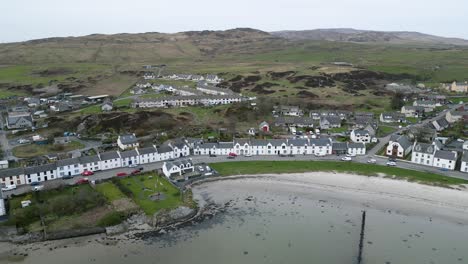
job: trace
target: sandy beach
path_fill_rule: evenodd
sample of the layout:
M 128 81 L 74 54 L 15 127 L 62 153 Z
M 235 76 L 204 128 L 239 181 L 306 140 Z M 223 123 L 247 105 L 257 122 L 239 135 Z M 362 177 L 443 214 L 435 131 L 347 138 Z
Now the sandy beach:
M 100 235 L 22 245 L 13 245 L 9 243 L 0 243 L 0 263 L 9 263 L 13 260 L 19 263 L 64 263 L 99 263 L 104 260 L 115 263 L 126 263 L 130 261 L 142 261 L 149 258 L 156 258 L 167 263 L 180 263 L 194 257 L 189 254 L 178 254 L 183 247 L 189 253 L 195 250 L 200 253 L 199 261 L 206 261 L 203 256 L 211 254 L 211 258 L 222 260 L 232 252 L 220 251 L 218 256 L 209 249 L 219 244 L 216 240 L 226 235 L 226 231 L 237 225 L 239 229 L 228 236 L 240 235 L 232 241 L 243 241 L 248 235 L 270 226 L 262 241 L 247 241 L 239 244 L 240 249 L 246 243 L 252 242 L 256 245 L 263 244 L 270 233 L 278 232 L 274 225 L 284 226 L 285 231 L 299 232 L 288 240 L 301 239 L 301 230 L 316 226 L 311 235 L 329 239 L 336 239 L 354 243 L 355 239 L 349 236 L 358 235 L 357 223 L 360 210 L 368 210 L 373 212 L 374 236 L 373 241 L 381 245 L 393 240 L 378 241 L 382 236 L 390 238 L 391 234 L 377 235 L 381 227 L 393 225 L 393 230 L 400 230 L 401 234 L 396 235 L 396 239 L 400 239 L 421 225 L 421 233 L 409 236 L 445 236 L 450 239 L 459 232 L 460 240 L 465 239 L 464 231 L 468 222 L 468 192 L 464 189 L 451 189 L 424 185 L 379 177 L 371 177 L 339 173 L 314 172 L 310 173 L 291 174 L 245 175 L 221 178 L 193 186 L 194 198 L 202 205 L 208 202 L 219 204 L 232 204 L 227 208 L 226 219 L 213 225 L 210 221 L 183 228 L 154 239 L 159 250 L 155 251 L 153 245 L 144 240 L 135 239 L 127 233 L 110 237 Z M 239 222 L 229 214 L 244 211 L 242 218 L 254 217 Z M 400 242 L 405 246 L 398 250 L 399 245 L 389 244 L 384 247 L 393 247 L 398 251 L 388 258 L 397 255 L 406 248 L 405 242 Z M 315 241 L 317 250 L 315 254 L 326 251 L 326 247 L 321 248 L 323 243 Z M 246 223 L 252 224 L 251 231 L 244 235 Z M 354 254 L 352 249 L 342 256 L 345 260 Z M 298 256 L 309 250 L 299 249 L 292 256 Z M 417 249 L 432 252 L 437 246 L 432 246 L 428 249 Z M 378 258 L 382 253 L 378 247 L 375 252 Z M 255 263 L 264 257 L 259 255 L 257 260 L 244 263 Z M 232 261 L 240 261 L 233 252 Z M 298 222 L 290 226 L 286 225 L 292 220 Z M 264 235 L 259 232 L 253 239 Z M 435 228 L 437 232 L 433 234 L 428 233 Z M 423 244 L 435 239 L 427 238 Z M 206 241 L 213 241 L 213 245 L 208 245 Z M 313 242 L 305 236 L 307 243 Z M 197 238 L 203 242 L 196 244 Z M 408 257 L 401 255 L 405 259 L 410 258 L 412 253 Z M 286 235 L 282 234 L 275 241 L 280 238 Z M 81 258 L 86 253 L 86 259 Z

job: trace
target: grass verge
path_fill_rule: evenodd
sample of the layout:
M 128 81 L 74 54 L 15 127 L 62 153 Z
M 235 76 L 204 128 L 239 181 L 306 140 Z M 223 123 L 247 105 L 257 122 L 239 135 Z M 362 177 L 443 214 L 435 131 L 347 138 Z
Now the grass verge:
M 467 180 L 448 177 L 436 174 L 410 170 L 394 167 L 388 167 L 370 164 L 352 163 L 329 161 L 248 161 L 246 162 L 228 162 L 211 164 L 211 166 L 223 176 L 236 175 L 244 175 L 271 173 L 295 173 L 321 171 L 330 172 L 330 171 L 355 173 L 368 176 L 376 176 L 379 174 L 384 174 L 399 179 L 404 179 L 411 181 L 434 185 L 443 186 L 463 184 L 468 184 Z

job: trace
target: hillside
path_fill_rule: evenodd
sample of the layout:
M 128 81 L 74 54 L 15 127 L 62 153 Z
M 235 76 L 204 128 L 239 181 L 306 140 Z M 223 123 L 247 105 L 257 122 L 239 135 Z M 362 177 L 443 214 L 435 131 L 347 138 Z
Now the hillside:
M 153 62 L 157 60 L 172 60 L 192 58 L 210 57 L 226 53 L 236 53 L 245 54 L 268 50 L 273 47 L 280 45 L 286 41 L 268 33 L 252 29 L 242 28 L 223 31 L 194 31 L 171 34 L 157 33 L 123 34 L 106 35 L 97 34 L 80 37 L 50 38 L 17 43 L 0 44 L 0 65 L 17 64 L 62 63 L 126 63 Z
M 321 29 L 298 31 L 285 31 L 271 32 L 272 35 L 292 40 L 312 40 L 344 42 L 367 43 L 377 43 L 400 44 L 422 44 L 441 45 L 439 44 L 448 45 L 462 45 L 464 46 L 468 45 L 468 40 L 456 38 L 448 38 L 425 34 L 417 32 L 407 32 L 403 31 L 399 32 L 372 31 L 366 30 L 360 30 L 344 28 L 340 29 Z

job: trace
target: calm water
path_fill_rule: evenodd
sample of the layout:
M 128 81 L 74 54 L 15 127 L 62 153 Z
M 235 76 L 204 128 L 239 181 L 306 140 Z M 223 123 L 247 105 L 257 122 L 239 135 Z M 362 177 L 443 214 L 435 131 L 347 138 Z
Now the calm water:
M 134 241 L 121 241 L 114 245 L 107 245 L 85 238 L 78 243 L 50 251 L 47 246 L 43 247 L 34 246 L 27 257 L 18 263 L 111 263 L 115 264 L 124 263 L 265 263 L 356 263 L 360 229 L 361 211 L 366 209 L 367 217 L 363 263 L 402 263 L 406 264 L 433 263 L 468 263 L 468 229 L 465 225 L 454 223 L 441 219 L 433 219 L 427 216 L 409 215 L 397 212 L 393 208 L 384 210 L 367 207 L 359 203 L 348 201 L 337 193 L 321 191 L 297 186 L 279 186 L 278 182 L 253 179 L 217 182 L 197 188 L 195 194 L 221 204 L 231 201 L 227 211 L 201 223 L 157 237 Z

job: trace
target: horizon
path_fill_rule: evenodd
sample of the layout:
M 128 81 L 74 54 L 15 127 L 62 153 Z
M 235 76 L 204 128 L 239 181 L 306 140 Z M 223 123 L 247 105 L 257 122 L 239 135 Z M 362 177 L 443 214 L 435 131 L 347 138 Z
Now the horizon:
M 145 0 L 135 0 L 130 3 L 123 0 L 93 2 L 92 0 L 84 0 L 79 3 L 67 3 L 63 1 L 53 0 L 35 1 L 20 0 L 4 4 L 5 14 L 0 17 L 0 26 L 4 29 L 0 38 L 0 43 L 20 42 L 29 40 L 59 37 L 74 37 L 95 34 L 118 34 L 127 33 L 131 34 L 148 32 L 173 33 L 191 31 L 216 30 L 224 30 L 236 28 L 255 28 L 266 32 L 283 31 L 295 31 L 319 29 L 349 28 L 374 31 L 415 32 L 450 38 L 468 39 L 468 33 L 462 26 L 468 24 L 468 19 L 460 10 L 468 9 L 468 2 L 461 0 L 449 0 L 442 2 L 434 0 L 416 0 L 409 2 L 401 0 L 385 1 L 360 0 L 354 1 L 330 0 L 325 3 L 317 0 L 302 0 L 276 1 L 273 5 L 270 1 L 262 0 L 254 1 L 240 0 L 235 3 L 222 3 L 212 0 L 200 0 L 195 3 L 182 0 L 175 0 L 168 2 Z M 424 5 L 424 13 L 419 11 Z

